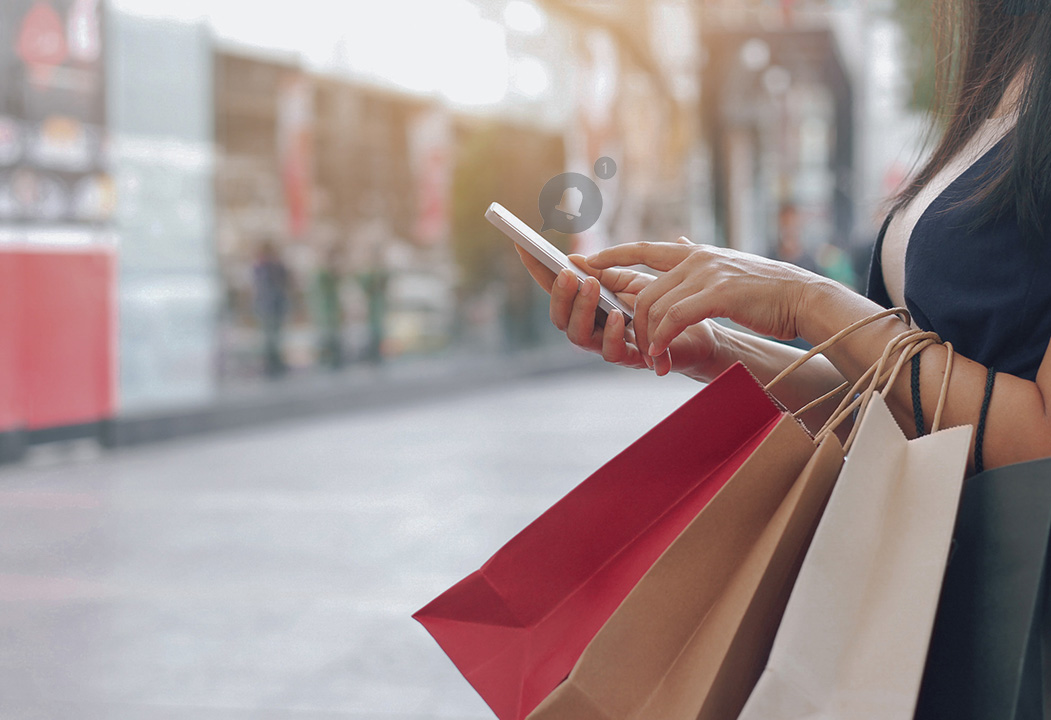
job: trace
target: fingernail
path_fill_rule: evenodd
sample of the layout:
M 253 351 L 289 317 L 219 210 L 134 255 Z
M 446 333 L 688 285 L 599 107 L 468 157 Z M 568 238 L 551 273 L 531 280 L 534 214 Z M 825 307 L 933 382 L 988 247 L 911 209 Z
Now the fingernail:
M 557 283 L 560 288 L 564 288 L 568 287 L 569 283 L 568 273 L 564 271 L 558 274 Z
M 651 343 L 648 349 L 648 353 L 651 357 L 655 357 L 660 354 L 657 349 L 656 343 Z
M 583 284 L 581 292 L 585 297 L 589 297 L 593 294 L 594 290 L 594 281 L 591 279 L 587 279 Z

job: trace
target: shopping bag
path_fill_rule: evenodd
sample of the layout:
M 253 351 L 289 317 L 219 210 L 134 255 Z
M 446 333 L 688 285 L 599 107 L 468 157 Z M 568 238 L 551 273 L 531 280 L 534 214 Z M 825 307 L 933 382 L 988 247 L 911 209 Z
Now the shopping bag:
M 740 715 L 740 720 L 851 719 L 907 720 L 913 716 L 948 553 L 972 434 L 970 425 L 948 429 L 909 442 L 903 436 L 880 393 L 873 395 L 792 590 L 767 665 Z
M 798 425 L 786 417 L 641 579 L 584 651 L 568 679 L 541 703 L 527 720 L 692 720 L 701 719 L 724 720 L 737 716 L 764 665 L 795 575 L 842 464 L 843 450 L 834 435 L 824 439 L 816 453 L 813 439 Z
M 1051 458 L 989 470 L 968 479 L 964 485 L 954 538 L 954 545 L 943 584 L 915 720 L 1036 720 L 1051 716 L 1043 706 L 1049 668 L 1041 653 L 1042 640 L 1051 630 L 1046 579 L 1049 539 L 1051 535 Z
M 924 339 L 909 331 L 888 345 L 883 357 L 855 385 L 860 394 L 850 392 L 819 436 L 825 439 L 815 455 L 814 441 L 799 426 L 783 421 L 655 563 L 586 648 L 567 680 L 542 702 L 527 720 L 620 720 L 654 718 L 665 720 L 736 717 L 764 666 L 790 587 L 843 460 L 843 449 L 831 433 L 860 403 L 893 374 L 883 368 L 890 358 Z M 873 315 L 843 330 L 786 368 L 770 385 L 791 374 L 809 358 L 877 319 L 904 311 L 897 309 Z M 849 388 L 845 385 L 797 412 L 797 416 Z M 810 458 L 801 475 L 801 463 Z
M 648 568 L 785 417 L 794 422 L 743 365 L 735 364 L 654 428 L 588 478 L 500 549 L 481 567 L 414 614 L 501 720 L 521 720 L 567 676 L 584 648 Z

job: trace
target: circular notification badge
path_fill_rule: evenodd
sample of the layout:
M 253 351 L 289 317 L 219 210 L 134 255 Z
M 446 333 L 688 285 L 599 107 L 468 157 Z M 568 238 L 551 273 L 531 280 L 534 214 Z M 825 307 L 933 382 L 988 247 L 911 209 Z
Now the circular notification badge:
M 595 163 L 594 170 L 597 177 L 604 180 L 611 179 L 617 171 L 617 164 L 613 159 L 607 156 L 603 156 Z
M 591 227 L 598 219 L 601 213 L 603 203 L 601 194 L 596 183 L 587 176 L 577 173 L 563 173 L 549 180 L 542 189 L 539 199 L 539 209 L 544 222 L 541 232 L 550 228 L 566 234 L 580 233 Z

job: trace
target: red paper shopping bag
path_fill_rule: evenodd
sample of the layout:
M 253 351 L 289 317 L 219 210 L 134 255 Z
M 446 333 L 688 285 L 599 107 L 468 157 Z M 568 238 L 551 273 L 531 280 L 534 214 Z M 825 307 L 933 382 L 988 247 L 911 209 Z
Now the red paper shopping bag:
M 739 362 L 710 383 L 688 402 L 580 484 L 500 549 L 482 568 L 463 579 L 413 616 L 421 622 L 501 720 L 522 720 L 569 674 L 585 647 L 653 563 L 761 443 L 786 412 Z

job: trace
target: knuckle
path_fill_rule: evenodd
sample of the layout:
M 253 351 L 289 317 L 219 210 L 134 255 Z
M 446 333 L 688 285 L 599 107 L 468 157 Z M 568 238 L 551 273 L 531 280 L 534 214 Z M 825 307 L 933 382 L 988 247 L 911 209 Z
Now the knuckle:
M 684 324 L 686 320 L 686 311 L 680 303 L 676 303 L 669 308 L 666 314 L 667 319 L 672 323 L 677 326 Z
M 654 303 L 647 311 L 646 316 L 649 322 L 652 324 L 659 322 L 664 313 L 662 311 L 660 303 Z

